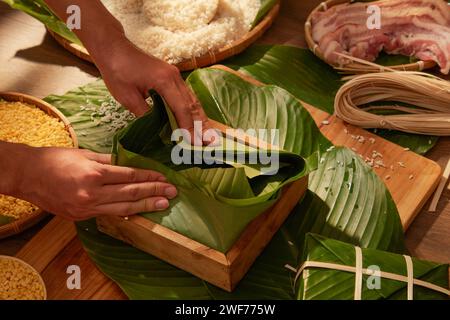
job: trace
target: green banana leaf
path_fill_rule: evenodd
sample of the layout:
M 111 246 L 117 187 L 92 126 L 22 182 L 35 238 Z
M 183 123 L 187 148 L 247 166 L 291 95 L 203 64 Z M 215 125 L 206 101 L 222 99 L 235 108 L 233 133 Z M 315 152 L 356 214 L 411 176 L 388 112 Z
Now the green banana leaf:
M 380 65 L 389 66 L 393 66 L 397 65 L 413 63 L 418 61 L 418 59 L 414 57 L 405 56 L 401 55 L 391 55 L 384 53 L 386 52 L 381 52 L 375 62 L 376 63 Z
M 113 151 L 114 161 L 117 165 L 155 170 L 164 174 L 170 183 L 176 185 L 179 192 L 178 197 L 171 201 L 170 208 L 162 212 L 142 214 L 144 217 L 217 250 L 225 253 L 236 241 L 249 222 L 271 207 L 280 198 L 281 188 L 305 175 L 306 167 L 303 159 L 297 154 L 283 151 L 277 152 L 281 167 L 275 175 L 265 175 L 261 173 L 257 176 L 248 177 L 242 162 L 238 168 L 232 166 L 216 168 L 212 165 L 200 169 L 193 166 L 173 166 L 171 155 L 176 143 L 170 142 L 170 135 L 176 127 L 169 131 L 165 130 L 169 123 L 169 116 L 162 100 L 158 95 L 153 94 L 153 110 L 134 122 L 116 136 Z M 225 142 L 214 148 L 203 147 L 197 148 L 190 147 L 182 151 L 189 153 L 189 159 L 193 158 L 199 150 L 203 156 L 210 154 L 215 163 L 225 164 L 217 155 L 219 150 L 223 154 L 231 154 L 235 160 L 239 153 L 243 153 L 245 159 L 252 159 L 252 153 L 258 154 L 262 150 L 256 150 L 241 144 L 229 149 L 223 147 L 233 145 Z M 262 166 L 253 165 L 252 170 L 262 171 Z M 252 187 L 255 180 L 257 188 Z
M 14 221 L 16 219 L 6 216 L 4 216 L 0 214 L 0 227 L 8 224 Z
M 82 148 L 101 153 L 110 153 L 114 136 L 119 129 L 113 129 L 110 123 L 101 123 L 101 116 L 96 116 L 104 104 L 117 107 L 117 112 L 121 114 L 127 111 L 113 99 L 102 80 L 99 80 L 84 86 L 70 91 L 62 96 L 52 95 L 45 98 L 44 100 L 59 109 L 67 118 L 71 124 L 77 135 L 80 147 Z M 133 118 L 129 116 L 124 124 L 130 123 Z
M 13 8 L 24 12 L 35 18 L 44 24 L 48 28 L 71 42 L 82 46 L 81 42 L 78 38 L 66 25 L 66 24 L 57 17 L 47 5 L 44 0 L 0 0 L 8 4 Z M 275 4 L 278 0 L 261 0 L 261 7 L 252 25 L 252 28 L 258 24 Z
M 339 74 L 330 66 L 316 57 L 308 50 L 290 46 L 268 45 L 256 45 L 249 48 L 241 54 L 225 61 L 225 65 L 233 69 L 244 73 L 263 83 L 275 85 L 285 89 L 299 99 L 320 109 L 331 114 L 334 112 L 334 98 L 337 92 L 343 83 Z
M 385 139 L 395 143 L 399 145 L 409 149 L 418 154 L 423 155 L 427 154 L 437 143 L 439 141 L 439 137 L 435 136 L 422 135 L 402 132 L 393 130 L 371 129 L 372 132 Z
M 355 153 L 347 149 L 337 148 L 321 159 L 318 169 L 310 175 L 309 189 L 315 196 L 312 201 L 300 203 L 298 209 L 303 217 L 304 222 L 301 231 L 304 236 L 307 232 L 312 232 L 367 248 L 374 248 L 399 253 L 405 251 L 402 225 L 394 201 L 384 184 L 368 165 L 362 165 L 362 159 Z M 322 206 L 322 202 L 326 204 L 327 209 Z M 314 224 L 308 223 L 314 220 Z
M 256 27 L 258 24 L 267 14 L 273 7 L 277 2 L 279 0 L 260 0 L 261 2 L 261 7 L 255 18 L 254 22 L 252 24 L 252 28 Z
M 383 183 L 369 167 L 348 148 L 335 148 L 323 154 L 322 166 L 326 167 L 337 159 L 355 159 L 351 166 L 344 166 L 337 170 L 330 170 L 329 180 L 334 190 L 347 189 L 345 176 L 351 177 L 354 185 L 358 185 L 361 193 L 372 188 L 385 191 L 375 193 L 377 197 L 360 208 L 356 201 L 348 201 L 343 197 L 327 197 L 323 192 L 309 191 L 260 256 L 233 293 L 228 293 L 209 284 L 156 258 L 98 232 L 94 220 L 78 223 L 78 235 L 91 259 L 104 273 L 118 284 L 130 299 L 297 299 L 299 289 L 294 286 L 292 273 L 284 267 L 285 263 L 294 266 L 300 265 L 306 234 L 312 231 L 328 237 L 342 239 L 351 239 L 353 244 L 383 250 L 398 252 L 404 252 L 403 237 L 397 211 Z M 312 186 L 323 183 L 320 172 L 310 176 Z M 340 221 L 337 228 L 330 227 Z M 357 228 L 358 221 L 361 221 L 361 228 Z M 330 226 L 321 228 L 321 224 Z
M 342 84 L 341 77 L 332 67 L 325 63 L 308 50 L 289 46 L 273 45 L 257 45 L 251 47 L 241 54 L 228 60 L 224 64 L 231 68 L 247 74 L 264 83 L 276 85 L 285 89 L 299 99 L 331 114 L 334 113 L 334 100 L 337 92 Z M 377 130 L 382 137 L 395 143 L 408 148 L 417 153 L 424 154 L 434 147 L 438 140 L 438 137 L 409 134 L 397 131 Z M 386 64 L 395 64 L 407 58 L 403 57 L 382 55 L 379 62 Z
M 300 276 L 297 284 L 299 288 L 297 298 L 303 300 L 350 300 L 354 299 L 355 283 L 355 273 L 319 268 L 307 268 L 308 272 L 305 277 Z M 303 254 L 302 263 L 309 261 L 330 263 L 348 266 L 355 266 L 355 248 L 350 244 L 313 234 L 307 234 L 305 242 L 305 249 Z M 382 299 L 407 300 L 407 283 L 383 278 L 380 279 L 379 286 L 374 286 L 374 281 L 368 275 L 363 275 L 362 300 L 378 300 Z M 395 254 L 373 249 L 362 249 L 363 261 L 363 268 L 376 267 L 383 272 L 387 272 L 407 277 L 405 258 L 401 255 Z M 448 271 L 449 265 L 420 260 L 412 258 L 414 278 L 436 285 L 444 289 L 449 289 Z M 415 285 L 413 289 L 413 296 L 415 300 L 428 300 L 448 299 L 447 295 L 430 289 Z
M 13 8 L 24 12 L 35 18 L 45 24 L 47 28 L 48 28 L 71 42 L 82 45 L 81 41 L 78 38 L 71 30 L 69 30 L 65 23 L 62 21 L 51 11 L 43 0 L 1 0 L 8 4 Z

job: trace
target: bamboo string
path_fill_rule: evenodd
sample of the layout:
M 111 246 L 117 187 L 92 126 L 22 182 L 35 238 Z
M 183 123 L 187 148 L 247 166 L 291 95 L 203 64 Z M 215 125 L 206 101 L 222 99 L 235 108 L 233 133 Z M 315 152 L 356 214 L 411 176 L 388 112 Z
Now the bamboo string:
M 327 11 L 328 9 L 328 7 L 327 2 L 322 2 L 320 5 L 323 11 Z
M 405 260 L 407 269 L 407 280 L 408 278 L 407 285 L 407 300 L 413 300 L 413 283 L 414 279 L 413 264 L 412 260 L 410 256 L 404 255 Z
M 362 291 L 363 271 L 362 273 L 363 266 L 362 259 L 363 261 L 362 252 L 362 251 L 360 247 L 355 247 L 355 285 L 354 300 L 361 300 L 362 295 Z
M 440 136 L 450 136 L 450 82 L 423 72 L 397 71 L 385 67 L 388 72 L 373 73 L 349 77 L 345 79 L 351 79 L 340 88 L 335 99 L 335 111 L 337 116 L 347 122 L 365 128 L 377 128 L 392 129 L 411 133 Z M 364 108 L 359 107 L 382 101 L 389 102 L 395 101 L 417 107 L 412 107 L 393 105 L 387 105 Z M 367 111 L 374 110 L 395 110 L 404 112 L 404 114 L 386 115 L 373 114 Z M 348 55 L 338 54 L 349 59 L 356 59 Z M 373 63 L 367 62 L 371 66 Z
M 418 61 L 417 63 L 419 66 L 419 71 L 423 71 L 425 67 L 424 61 Z
M 395 72 L 396 70 L 389 67 L 380 65 L 366 60 L 355 57 L 342 53 L 338 52 L 334 52 L 334 53 L 342 58 L 350 60 L 353 62 L 357 62 L 363 64 L 361 65 L 366 65 L 372 67 L 380 72 L 384 72 L 388 71 Z M 344 67 L 335 67 L 335 69 L 343 71 L 344 71 L 348 70 Z
M 436 285 L 432 283 L 417 279 L 413 278 L 413 271 L 410 265 L 411 271 L 412 272 L 408 272 L 408 276 L 404 276 L 388 272 L 380 271 L 379 275 L 381 278 L 403 282 L 407 283 L 409 287 L 415 285 L 423 287 L 446 295 L 450 297 L 450 290 Z M 292 271 L 296 270 L 296 275 L 294 281 L 294 287 L 297 282 L 299 277 L 306 271 L 310 268 L 315 268 L 333 270 L 354 273 L 358 272 L 356 266 L 349 266 L 340 264 L 323 262 L 311 261 L 306 261 L 299 269 L 296 269 L 288 264 L 284 267 Z M 373 274 L 373 270 L 364 268 L 360 271 L 365 275 L 372 276 Z M 405 255 L 405 263 L 407 259 Z M 413 292 L 411 288 L 410 292 Z M 410 258 L 412 264 L 412 259 Z
M 444 190 L 445 186 L 447 183 L 450 177 L 450 158 L 445 169 L 439 185 L 434 195 L 431 203 L 429 208 L 429 212 L 436 212 L 438 204 Z M 450 189 L 450 184 L 449 186 L 449 191 Z

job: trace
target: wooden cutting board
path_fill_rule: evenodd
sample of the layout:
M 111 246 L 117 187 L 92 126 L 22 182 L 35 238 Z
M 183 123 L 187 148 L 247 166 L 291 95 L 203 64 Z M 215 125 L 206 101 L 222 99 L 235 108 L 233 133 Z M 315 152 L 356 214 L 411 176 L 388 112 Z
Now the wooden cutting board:
M 376 160 L 382 160 L 384 165 L 374 169 L 380 178 L 384 180 L 398 208 L 404 229 L 407 229 L 435 189 L 441 177 L 442 170 L 438 164 L 424 157 L 418 155 L 362 129 L 347 124 L 333 116 L 317 109 L 307 104 L 303 103 L 315 120 L 324 135 L 336 145 L 350 147 L 370 163 L 375 151 L 377 155 Z M 35 267 L 41 274 L 46 284 L 49 299 L 126 299 L 120 288 L 100 272 L 90 260 L 77 237 L 74 224 L 56 217 L 45 227 L 19 252 L 17 256 Z M 81 270 L 81 290 L 69 290 L 65 284 L 69 275 L 65 272 L 70 265 L 78 265 Z M 260 85 L 256 80 L 237 74 L 250 82 Z M 222 65 L 216 67 L 223 69 Z

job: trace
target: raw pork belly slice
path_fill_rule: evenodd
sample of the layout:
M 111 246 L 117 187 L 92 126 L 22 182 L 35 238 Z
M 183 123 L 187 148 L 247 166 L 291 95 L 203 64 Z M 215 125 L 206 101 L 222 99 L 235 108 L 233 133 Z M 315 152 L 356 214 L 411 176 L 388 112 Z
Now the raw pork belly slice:
M 450 6 L 444 0 L 382 0 L 374 2 L 366 3 L 361 2 L 344 4 L 335 6 L 324 12 L 316 12 L 311 18 L 313 39 L 319 46 L 327 62 L 333 65 L 344 65 L 350 61 L 335 54 L 335 52 L 349 54 L 355 57 L 370 61 L 374 61 L 382 50 L 390 54 L 401 54 L 415 57 L 427 61 L 432 60 L 439 64 L 442 73 L 446 74 L 450 73 Z M 381 29 L 370 30 L 367 26 L 367 21 L 371 15 L 367 11 L 368 5 L 377 5 L 381 10 Z

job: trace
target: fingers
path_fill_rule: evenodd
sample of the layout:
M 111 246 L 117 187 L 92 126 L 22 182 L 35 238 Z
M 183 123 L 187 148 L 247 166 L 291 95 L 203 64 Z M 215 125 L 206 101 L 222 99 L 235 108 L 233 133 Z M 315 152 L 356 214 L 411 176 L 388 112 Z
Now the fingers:
M 191 101 L 191 97 L 178 88 L 180 87 L 174 80 L 170 80 L 167 84 L 163 89 L 159 90 L 159 92 L 163 97 L 173 111 L 178 123 L 180 127 L 188 130 L 192 129 L 194 125 L 194 121 L 190 112 L 190 107 L 194 102 Z
M 96 210 L 100 215 L 109 215 L 124 216 L 128 216 L 140 213 L 160 211 L 166 210 L 169 206 L 169 202 L 166 198 L 160 197 L 154 197 L 132 202 L 124 202 L 102 205 L 97 207 Z
M 209 128 L 208 119 L 200 103 L 195 95 L 185 83 L 179 73 L 176 76 L 166 82 L 166 85 L 159 89 L 158 91 L 166 101 L 174 113 L 180 128 L 187 129 L 191 135 L 191 143 L 198 145 L 208 144 L 212 141 L 204 141 L 204 132 Z
M 149 107 L 147 103 L 143 94 L 136 88 L 132 88 L 127 90 L 126 94 L 120 95 L 120 98 L 119 102 L 125 107 L 132 112 L 138 117 L 143 116 L 148 110 L 149 112 Z
M 177 80 L 177 85 L 178 89 L 185 98 L 187 102 L 187 105 L 186 112 L 190 113 L 191 116 L 194 121 L 199 121 L 203 122 L 207 120 L 208 119 L 204 111 L 200 102 L 193 92 L 185 83 L 181 77 L 178 82 Z
M 92 207 L 89 213 L 85 213 L 70 217 L 75 220 L 85 219 L 103 215 L 107 215 L 128 216 L 140 213 L 149 212 L 162 211 L 169 208 L 169 199 L 174 199 L 177 195 L 177 191 L 175 187 L 167 183 L 155 182 L 150 182 L 128 185 L 110 185 L 102 187 L 100 192 L 96 196 L 97 200 L 99 204 Z
M 192 129 L 195 121 L 204 122 L 207 118 L 200 103 L 197 98 L 193 93 L 187 86 L 182 79 L 177 79 L 174 84 L 173 90 L 177 90 L 176 91 L 180 100 L 175 101 L 172 108 L 175 114 L 179 120 L 182 127 L 186 129 Z
M 209 120 L 201 104 L 198 99 L 189 87 L 186 86 L 183 81 L 183 87 L 189 92 L 187 92 L 191 97 L 191 103 L 188 109 L 194 122 L 201 122 L 200 130 L 194 127 L 191 131 L 196 137 L 201 136 L 201 140 L 204 145 L 209 145 L 212 143 L 217 142 L 217 135 L 205 134 L 211 127 Z
M 148 182 L 165 182 L 168 180 L 160 173 L 155 171 L 123 167 L 106 165 L 104 165 L 99 169 L 102 176 L 102 182 L 104 185 L 119 184 L 128 184 Z
M 101 188 L 99 196 L 104 203 L 131 202 L 154 197 L 163 197 L 169 199 L 174 199 L 177 195 L 177 191 L 175 187 L 167 183 L 157 182 L 145 182 L 143 183 L 130 184 L 114 185 L 108 185 Z

